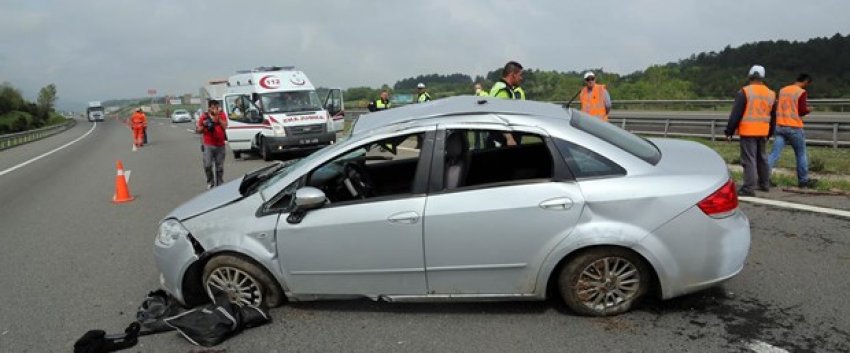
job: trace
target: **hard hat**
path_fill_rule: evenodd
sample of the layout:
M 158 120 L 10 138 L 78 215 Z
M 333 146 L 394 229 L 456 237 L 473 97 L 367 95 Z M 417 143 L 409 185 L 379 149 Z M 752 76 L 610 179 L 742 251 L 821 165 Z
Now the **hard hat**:
M 750 69 L 748 75 L 748 77 L 753 78 L 765 78 L 765 69 L 763 66 L 759 65 L 753 65 Z
M 588 71 L 584 74 L 583 78 L 586 79 L 589 77 L 594 77 L 595 79 L 595 76 L 593 72 L 592 71 Z
M 420 83 L 417 84 L 417 88 L 420 89 L 421 89 L 425 88 L 425 84 L 420 82 Z

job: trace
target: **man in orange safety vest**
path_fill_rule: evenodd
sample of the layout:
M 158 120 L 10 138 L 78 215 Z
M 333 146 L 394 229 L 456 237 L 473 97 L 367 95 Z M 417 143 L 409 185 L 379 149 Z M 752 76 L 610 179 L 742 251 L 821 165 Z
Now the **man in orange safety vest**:
M 134 142 L 135 147 L 139 147 L 143 146 L 144 142 L 144 131 L 147 126 L 147 119 L 141 108 L 138 108 L 133 114 L 130 119 L 129 126 L 133 130 Z
M 765 68 L 759 65 L 754 65 L 749 72 L 749 84 L 741 89 L 736 96 L 725 132 L 728 142 L 736 132 L 740 137 L 740 158 L 744 174 L 743 184 L 738 190 L 739 196 L 755 196 L 755 188 L 757 183 L 760 191 L 769 191 L 770 186 L 769 173 L 770 172 L 765 147 L 767 139 L 773 135 L 776 123 L 776 93 L 767 87 L 764 82 L 765 74 Z
M 601 84 L 597 84 L 595 74 L 589 71 L 584 74 L 585 87 L 580 92 L 581 111 L 594 116 L 598 117 L 604 121 L 608 121 L 608 115 L 611 109 L 611 101 L 610 96 L 605 86 Z

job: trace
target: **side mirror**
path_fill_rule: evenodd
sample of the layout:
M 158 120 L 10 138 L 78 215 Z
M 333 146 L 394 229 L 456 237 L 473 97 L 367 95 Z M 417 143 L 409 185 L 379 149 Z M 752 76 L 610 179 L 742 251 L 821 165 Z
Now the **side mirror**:
M 314 209 L 320 207 L 326 203 L 326 195 L 322 191 L 317 188 L 306 186 L 308 187 L 303 187 L 297 190 L 295 196 L 295 203 L 298 208 L 307 209 Z
M 295 208 L 287 218 L 287 222 L 291 224 L 296 224 L 301 222 L 305 216 L 307 210 L 315 209 L 320 207 L 326 203 L 327 199 L 325 194 L 320 190 L 314 187 L 308 187 L 303 187 L 297 190 L 295 194 Z

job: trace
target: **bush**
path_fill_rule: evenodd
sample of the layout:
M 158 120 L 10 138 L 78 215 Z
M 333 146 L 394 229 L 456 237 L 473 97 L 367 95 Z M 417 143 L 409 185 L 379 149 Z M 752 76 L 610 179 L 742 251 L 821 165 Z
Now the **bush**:
M 825 164 L 826 164 L 824 160 L 818 157 L 814 156 L 812 156 L 809 160 L 809 170 L 813 172 L 823 172 L 825 169 Z
M 5 134 L 18 132 L 27 130 L 32 122 L 32 116 L 27 113 L 19 111 L 13 111 L 0 116 L 0 134 Z

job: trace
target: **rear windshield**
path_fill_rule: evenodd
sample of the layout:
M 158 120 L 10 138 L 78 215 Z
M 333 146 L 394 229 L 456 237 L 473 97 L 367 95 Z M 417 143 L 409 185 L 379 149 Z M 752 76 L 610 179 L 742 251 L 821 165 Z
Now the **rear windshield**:
M 574 128 L 588 133 L 624 150 L 653 165 L 657 164 L 661 157 L 661 153 L 657 147 L 649 141 L 620 128 L 610 123 L 603 121 L 596 117 L 591 116 L 576 110 L 571 110 L 571 119 L 570 123 Z

